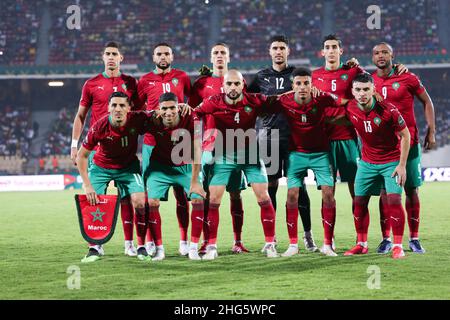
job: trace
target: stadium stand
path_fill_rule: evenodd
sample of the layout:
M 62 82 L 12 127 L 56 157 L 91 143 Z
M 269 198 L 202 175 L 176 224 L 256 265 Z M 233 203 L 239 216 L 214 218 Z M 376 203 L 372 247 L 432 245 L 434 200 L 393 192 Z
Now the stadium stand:
M 31 111 L 27 108 L 12 108 L 11 106 L 7 106 L 2 109 L 4 116 L 0 117 L 0 156 L 17 156 L 23 158 L 29 158 L 29 153 L 30 145 L 35 136 L 35 129 L 31 120 Z
M 167 0 L 162 7 L 159 1 L 132 0 L 128 2 L 114 2 L 110 0 L 90 1 L 78 1 L 82 11 L 81 30 L 70 30 L 65 27 L 66 21 L 61 12 L 74 1 L 52 1 L 51 6 L 53 21 L 50 38 L 50 64 L 98 64 L 105 39 L 109 39 L 119 41 L 126 56 L 126 63 L 151 63 L 153 46 L 159 42 L 167 42 L 174 45 L 174 53 L 177 61 L 197 61 L 206 55 L 208 27 L 208 8 L 197 1 L 193 0 L 184 1 L 178 0 Z M 122 35 L 118 40 L 117 35 Z
M 440 45 L 438 34 L 438 25 L 437 21 L 438 3 L 436 0 L 424 0 L 402 1 L 398 0 L 380 1 L 375 3 L 381 7 L 382 24 L 380 30 L 371 30 L 366 27 L 368 15 L 366 12 L 367 7 L 373 4 L 373 1 L 363 0 L 364 1 L 338 0 L 335 5 L 335 31 L 342 38 L 345 48 L 355 56 L 367 56 L 371 54 L 371 50 L 377 41 L 387 41 L 396 48 L 396 52 L 400 55 L 435 55 L 446 53 Z
M 237 60 L 268 59 L 268 42 L 271 36 L 279 34 L 285 34 L 291 39 L 292 56 L 298 58 L 313 56 L 320 42 L 321 34 L 321 19 L 322 3 L 318 1 L 290 1 L 286 0 L 278 1 L 257 1 L 246 0 L 237 2 L 232 0 L 223 0 L 221 8 L 222 16 L 221 39 L 231 45 L 233 58 Z
M 66 155 L 70 154 L 71 135 L 73 123 L 73 119 L 75 115 L 75 110 L 72 108 L 64 108 L 60 110 L 58 117 L 54 123 L 49 133 L 47 138 L 41 148 L 41 156 L 60 155 Z
M 0 64 L 5 65 L 34 65 L 37 49 L 38 33 L 40 24 L 39 7 L 43 1 L 11 0 L 2 0 L 2 10 L 0 10 L 0 19 L 1 23 L 0 28 Z

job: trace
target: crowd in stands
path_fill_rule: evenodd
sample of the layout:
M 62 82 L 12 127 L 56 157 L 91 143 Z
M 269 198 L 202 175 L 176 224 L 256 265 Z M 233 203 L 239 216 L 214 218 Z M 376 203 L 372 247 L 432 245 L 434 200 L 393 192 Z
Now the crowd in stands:
M 31 121 L 31 111 L 27 108 L 14 108 L 10 106 L 7 106 L 2 109 L 2 117 L 0 117 L 0 156 L 18 156 L 24 158 L 28 158 L 30 155 L 30 147 L 33 139 L 37 136 L 38 124 Z
M 38 33 L 41 19 L 38 8 L 43 1 L 41 0 L 34 1 L 24 0 L 2 0 L 2 6 L 0 12 L 0 65 L 34 65 L 37 51 Z
M 75 111 L 69 108 L 64 108 L 60 110 L 58 117 L 53 124 L 52 128 L 50 128 L 48 136 L 43 144 L 41 148 L 41 156 L 43 157 L 53 155 L 66 155 L 70 154 L 71 140 L 73 121 L 75 115 Z
M 55 1 L 51 3 L 52 19 L 53 23 L 50 36 L 50 64 L 98 64 L 105 39 L 114 39 L 120 41 L 126 58 L 126 63 L 151 63 L 153 46 L 159 42 L 168 42 L 174 46 L 175 58 L 177 62 L 189 62 L 203 59 L 207 54 L 206 49 L 208 36 L 209 8 L 200 1 L 192 0 L 165 0 L 163 6 L 160 1 L 131 0 L 127 2 L 123 1 L 101 0 L 97 1 L 80 0 L 76 1 Z M 69 30 L 66 26 L 66 17 L 60 14 L 61 8 L 65 8 L 72 4 L 78 4 L 81 8 L 81 30 Z M 120 35 L 119 40 L 116 35 Z
M 0 65 L 19 65 L 35 63 L 38 35 L 44 3 L 51 14 L 51 27 L 49 33 L 49 45 L 50 49 L 49 64 L 99 64 L 102 47 L 106 39 L 113 39 L 121 42 L 127 63 L 152 63 L 152 48 L 157 42 L 166 41 L 174 46 L 175 62 L 204 62 L 208 54 L 208 44 L 211 28 L 212 7 L 199 0 L 167 0 L 162 4 L 156 0 L 134 0 L 124 1 L 102 0 L 95 1 L 81 0 L 39 0 L 35 1 L 17 0 L 4 0 L 5 4 L 0 12 Z M 214 21 L 214 26 L 218 28 L 218 37 L 230 45 L 233 59 L 246 61 L 267 59 L 267 41 L 273 34 L 284 34 L 291 38 L 292 58 L 312 58 L 320 55 L 322 32 L 327 25 L 343 39 L 345 50 L 355 56 L 367 56 L 376 41 L 383 40 L 391 42 L 399 55 L 434 55 L 447 53 L 439 41 L 437 16 L 439 9 L 438 0 L 384 0 L 377 3 L 381 10 L 381 29 L 371 31 L 367 26 L 367 7 L 373 3 L 369 1 L 335 0 L 332 13 L 324 9 L 328 5 L 326 1 L 288 0 L 239 0 L 223 0 L 218 4 L 220 21 Z M 75 4 L 81 8 L 81 30 L 67 28 L 67 7 Z M 332 19 L 326 23 L 325 18 Z
M 337 0 L 335 7 L 335 27 L 336 33 L 343 39 L 345 49 L 354 56 L 367 56 L 371 54 L 371 50 L 377 41 L 385 41 L 390 43 L 395 49 L 397 55 L 428 55 L 445 54 L 446 50 L 441 47 L 438 35 L 438 23 L 437 19 L 438 9 L 438 0 L 423 0 L 403 1 L 399 0 L 379 1 L 376 3 L 381 9 L 380 29 L 370 30 L 367 26 L 367 21 L 370 14 L 366 13 L 367 8 L 375 2 L 367 0 L 354 1 L 348 0 Z

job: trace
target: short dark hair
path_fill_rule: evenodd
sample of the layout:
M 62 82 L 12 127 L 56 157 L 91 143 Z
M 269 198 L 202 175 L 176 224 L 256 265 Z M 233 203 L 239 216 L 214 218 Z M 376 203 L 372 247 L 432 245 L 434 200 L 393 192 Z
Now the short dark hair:
M 307 76 L 312 77 L 311 69 L 303 67 L 299 67 L 294 70 L 291 75 L 292 81 L 295 77 L 300 76 Z
M 363 73 L 359 74 L 353 79 L 352 84 L 356 82 L 366 83 L 370 83 L 369 82 L 373 84 L 374 82 L 373 77 L 368 73 Z
M 178 97 L 172 92 L 165 92 L 167 93 L 163 93 L 159 98 L 159 103 L 165 102 L 168 101 L 174 101 L 177 105 L 178 101 Z
M 229 49 L 229 45 L 224 42 L 217 42 L 213 44 L 211 48 L 212 48 L 216 46 L 223 46 L 227 48 L 228 49 Z
M 342 48 L 342 42 L 340 38 L 335 34 L 330 34 L 326 36 L 323 39 L 322 43 L 322 47 L 323 47 L 326 41 L 333 40 L 337 41 L 340 48 Z
M 128 104 L 130 104 L 130 99 L 128 95 L 126 93 L 122 92 L 118 91 L 120 92 L 113 92 L 110 96 L 108 101 L 109 103 L 112 99 L 113 98 L 126 98 Z
M 172 47 L 172 46 L 165 42 L 161 42 L 157 44 L 153 47 L 153 51 L 154 50 L 159 47 L 161 46 L 165 46 L 168 47 L 173 50 Z
M 104 49 L 109 48 L 107 47 L 117 48 L 120 52 L 120 44 L 118 42 L 114 41 L 110 41 L 106 43 L 104 47 Z
M 288 38 L 284 35 L 275 35 L 270 38 L 270 45 L 274 42 L 282 42 L 286 44 L 288 46 L 289 46 L 289 42 Z

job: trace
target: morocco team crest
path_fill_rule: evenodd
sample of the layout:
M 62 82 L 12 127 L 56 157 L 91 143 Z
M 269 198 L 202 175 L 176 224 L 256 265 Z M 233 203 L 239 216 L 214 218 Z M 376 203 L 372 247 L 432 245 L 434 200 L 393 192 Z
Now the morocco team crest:
M 400 88 L 400 84 L 398 82 L 394 82 L 392 85 L 392 87 L 394 90 L 398 90 Z
M 346 74 L 342 74 L 341 77 L 342 80 L 347 81 L 348 79 L 348 75 Z
M 173 85 L 176 86 L 177 86 L 178 82 L 179 82 L 177 78 L 173 78 L 172 81 Z
M 244 109 L 245 112 L 250 113 L 252 112 L 252 108 L 249 106 L 245 106 Z
M 120 205 L 119 197 L 116 195 L 98 195 L 100 203 L 91 207 L 85 195 L 75 195 L 75 199 L 79 221 L 81 234 L 87 242 L 99 245 L 106 243 L 110 240 L 114 233 L 118 213 Z
M 377 117 L 375 117 L 373 121 L 377 126 L 379 126 L 381 122 L 381 119 Z

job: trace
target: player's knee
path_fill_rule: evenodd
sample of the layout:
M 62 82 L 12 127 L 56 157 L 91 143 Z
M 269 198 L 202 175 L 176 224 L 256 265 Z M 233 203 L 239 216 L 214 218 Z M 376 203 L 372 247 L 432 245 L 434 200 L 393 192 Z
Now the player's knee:
M 196 204 L 203 204 L 203 199 L 192 199 L 191 202 L 193 205 Z
M 333 191 L 332 187 L 324 186 L 322 186 L 322 196 L 324 204 L 333 204 L 335 200 L 334 198 Z
M 159 199 L 149 199 L 148 202 L 150 207 L 157 207 L 161 204 L 160 203 Z
M 406 187 L 405 187 L 405 193 L 407 197 L 412 197 L 418 195 L 418 188 L 416 187 L 411 187 L 413 188 L 409 187 L 410 188 Z
M 287 199 L 287 203 L 297 203 L 298 201 L 298 194 L 299 190 L 296 188 L 290 188 L 292 189 L 288 189 Z
M 278 188 L 279 184 L 278 179 L 274 179 L 272 180 L 273 179 L 269 180 L 268 185 L 269 188 Z
M 388 205 L 402 205 L 401 194 L 397 194 L 391 193 L 393 194 L 387 194 L 387 201 Z
M 136 194 L 131 197 L 131 202 L 133 207 L 139 209 L 145 208 L 145 194 Z

